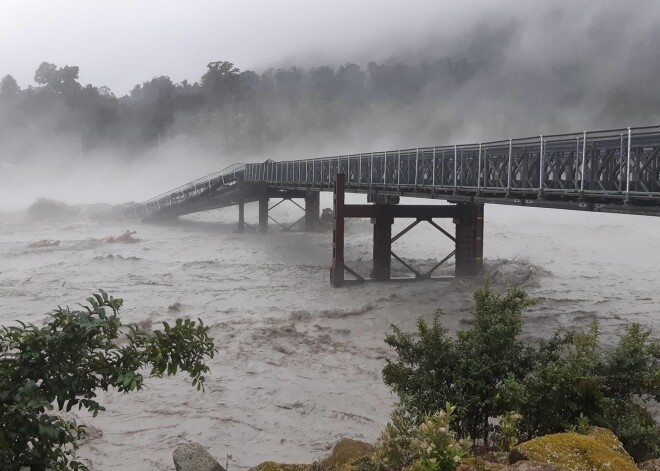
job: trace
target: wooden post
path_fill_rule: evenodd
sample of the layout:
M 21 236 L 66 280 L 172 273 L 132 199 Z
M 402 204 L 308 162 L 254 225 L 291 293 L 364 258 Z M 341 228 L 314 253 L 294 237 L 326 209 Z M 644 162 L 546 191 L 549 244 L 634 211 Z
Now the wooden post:
M 344 205 L 345 195 L 345 174 L 337 174 L 334 186 L 334 195 L 333 199 L 334 205 L 333 245 L 333 253 L 332 264 L 330 272 L 330 282 L 333 287 L 342 287 L 344 284 Z

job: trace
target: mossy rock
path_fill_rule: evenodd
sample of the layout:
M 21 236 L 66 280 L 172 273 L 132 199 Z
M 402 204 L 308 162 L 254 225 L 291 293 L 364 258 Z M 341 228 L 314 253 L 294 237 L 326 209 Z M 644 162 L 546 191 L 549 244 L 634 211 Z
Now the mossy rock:
M 660 471 L 660 459 L 653 459 L 641 463 L 639 466 L 640 470 L 645 471 Z
M 586 435 L 596 440 L 618 454 L 626 456 L 632 461 L 634 461 L 632 457 L 628 454 L 623 445 L 616 435 L 610 429 L 599 427 L 591 427 Z
M 250 471 L 359 471 L 367 469 L 371 469 L 371 454 L 373 451 L 373 446 L 367 443 L 349 439 L 343 439 L 338 442 L 334 446 L 331 454 L 320 462 L 317 462 L 310 465 L 304 464 L 284 464 L 271 461 L 264 462 L 251 469 Z
M 466 457 L 461 460 L 461 464 L 456 471 L 487 471 L 502 470 L 506 469 L 506 466 L 502 464 L 488 461 L 481 457 Z
M 596 471 L 605 470 L 628 471 L 640 471 L 627 453 L 620 453 L 614 450 L 611 440 L 599 441 L 605 434 L 597 432 L 598 439 L 590 436 L 573 433 L 558 433 L 537 438 L 514 447 L 509 456 L 510 464 L 523 460 L 528 460 L 552 464 L 567 471 Z
M 320 468 L 324 470 L 337 470 L 348 471 L 354 468 L 359 468 L 358 464 L 370 455 L 373 451 L 373 446 L 367 443 L 356 440 L 348 439 L 343 439 L 336 443 L 330 455 L 320 462 Z
M 305 464 L 287 464 L 277 463 L 272 461 L 268 461 L 260 464 L 254 467 L 249 471 L 305 471 L 309 470 L 310 466 Z
M 535 462 L 533 461 L 520 461 L 515 464 L 509 466 L 505 468 L 504 467 L 505 471 L 560 471 L 563 469 L 553 464 Z

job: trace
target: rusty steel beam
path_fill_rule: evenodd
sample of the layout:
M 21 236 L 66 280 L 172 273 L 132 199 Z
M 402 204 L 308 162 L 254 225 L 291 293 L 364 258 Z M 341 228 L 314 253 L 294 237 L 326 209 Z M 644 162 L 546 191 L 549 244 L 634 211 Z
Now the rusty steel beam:
M 317 228 L 319 220 L 320 214 L 320 192 L 309 192 L 305 197 L 305 230 L 309 231 L 313 231 Z
M 345 199 L 345 174 L 337 174 L 334 186 L 333 204 L 334 210 L 333 239 L 333 255 L 330 273 L 330 282 L 333 287 L 342 287 L 345 281 L 344 252 L 345 207 L 344 203 Z
M 237 200 L 238 208 L 238 217 L 237 232 L 242 234 L 245 230 L 245 225 L 244 210 L 245 198 L 244 177 L 242 173 L 237 179 L 238 193 L 238 202 Z
M 394 219 L 391 214 L 394 205 L 374 205 L 374 217 L 372 218 L 373 228 L 373 265 L 372 278 L 377 281 L 389 281 L 391 277 L 391 260 L 392 230 L 392 226 Z
M 483 265 L 483 238 L 484 208 L 484 204 L 464 204 L 462 203 L 458 205 L 459 215 L 456 219 L 456 253 L 455 276 L 475 276 L 481 269 Z
M 269 199 L 266 195 L 258 200 L 259 208 L 259 231 L 263 233 L 268 232 L 268 221 Z
M 344 205 L 345 213 L 344 217 L 351 218 L 372 218 L 377 217 L 377 207 L 387 207 L 389 215 L 394 218 L 413 218 L 423 220 L 429 220 L 433 218 L 454 218 L 458 216 L 458 212 L 456 206 L 452 205 L 379 205 L 367 204 L 365 205 Z

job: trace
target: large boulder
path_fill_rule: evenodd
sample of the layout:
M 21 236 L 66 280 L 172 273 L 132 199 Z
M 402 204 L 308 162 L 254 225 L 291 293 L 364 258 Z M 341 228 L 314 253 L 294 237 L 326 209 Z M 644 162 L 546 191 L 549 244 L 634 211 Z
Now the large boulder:
M 335 470 L 350 469 L 352 464 L 359 460 L 364 458 L 373 452 L 373 446 L 367 443 L 350 439 L 343 439 L 338 442 L 334 446 L 331 454 L 320 463 L 322 469 L 326 470 L 329 469 Z
M 643 471 L 660 471 L 660 459 L 652 459 L 654 460 L 650 460 L 643 462 L 639 465 L 639 469 Z
M 249 471 L 307 471 L 310 467 L 310 465 L 302 464 L 287 464 L 277 463 L 272 461 L 268 461 L 260 464 L 253 468 Z
M 632 462 L 633 458 L 626 451 L 622 443 L 612 431 L 606 428 L 598 427 L 591 427 L 588 431 L 586 435 L 596 440 L 618 454 L 625 456 Z
M 541 463 L 533 461 L 520 461 L 503 469 L 503 471 L 564 471 L 564 469 L 554 465 L 546 463 Z
M 181 445 L 174 450 L 173 457 L 176 471 L 226 471 L 218 462 L 201 444 L 193 442 Z
M 313 471 L 317 470 L 352 471 L 355 469 L 360 468 L 362 463 L 370 460 L 370 456 L 373 451 L 373 446 L 367 443 L 350 439 L 343 439 L 336 443 L 330 455 L 321 461 L 311 464 L 284 464 L 271 461 L 264 462 L 251 469 L 250 471 Z
M 601 429 L 589 436 L 575 433 L 558 433 L 537 438 L 521 444 L 513 448 L 508 456 L 511 464 L 526 460 L 555 465 L 561 469 L 573 471 L 589 471 L 610 469 L 620 471 L 639 471 L 633 460 L 621 447 L 621 452 L 613 441 L 612 436 Z

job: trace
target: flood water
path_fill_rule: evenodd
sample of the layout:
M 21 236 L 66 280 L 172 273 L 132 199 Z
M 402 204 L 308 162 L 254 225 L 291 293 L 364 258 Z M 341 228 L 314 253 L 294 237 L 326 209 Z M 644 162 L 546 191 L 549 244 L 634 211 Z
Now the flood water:
M 452 331 L 463 327 L 472 307 L 471 294 L 481 280 L 462 279 L 449 282 L 377 283 L 338 289 L 328 286 L 332 233 L 280 232 L 273 224 L 269 234 L 235 234 L 236 209 L 228 208 L 186 217 L 173 224 L 151 225 L 125 221 L 105 221 L 80 218 L 63 221 L 30 221 L 19 214 L 6 215 L 0 223 L 0 324 L 18 320 L 40 323 L 57 304 L 74 306 L 99 287 L 124 300 L 122 320 L 150 328 L 179 317 L 202 318 L 211 328 L 219 353 L 212 361 L 205 392 L 195 391 L 184 376 L 149 381 L 145 391 L 124 395 L 111 392 L 99 395 L 107 410 L 94 419 L 80 412 L 78 419 L 101 430 L 103 435 L 87 442 L 79 451 L 95 470 L 173 470 L 171 451 L 179 444 L 190 440 L 202 443 L 221 461 L 232 454 L 231 468 L 246 469 L 265 460 L 308 463 L 323 456 L 336 440 L 346 437 L 375 442 L 395 400 L 380 378 L 384 361 L 391 353 L 382 341 L 392 322 L 411 332 L 418 317 L 430 318 L 439 306 L 445 313 L 445 322 Z M 627 322 L 640 322 L 660 333 L 660 271 L 660 218 L 496 206 L 485 206 L 485 269 L 499 290 L 509 283 L 521 284 L 539 303 L 525 313 L 525 336 L 548 336 L 558 327 L 585 328 L 595 319 L 600 322 L 605 344 L 614 342 Z M 420 267 L 429 266 L 452 250 L 451 241 L 429 225 L 420 225 L 394 244 L 394 252 Z M 347 225 L 346 258 L 364 275 L 368 274 L 371 254 L 371 224 L 367 221 L 352 221 Z M 140 244 L 108 244 L 99 240 L 127 229 L 137 230 Z M 60 246 L 29 250 L 26 245 L 40 239 L 59 239 Z M 292 222 L 300 216 L 296 207 L 286 207 L 276 217 Z M 248 207 L 248 221 L 256 222 L 256 207 Z M 451 220 L 439 222 L 452 233 Z M 324 194 L 321 207 L 329 206 L 329 196 Z

